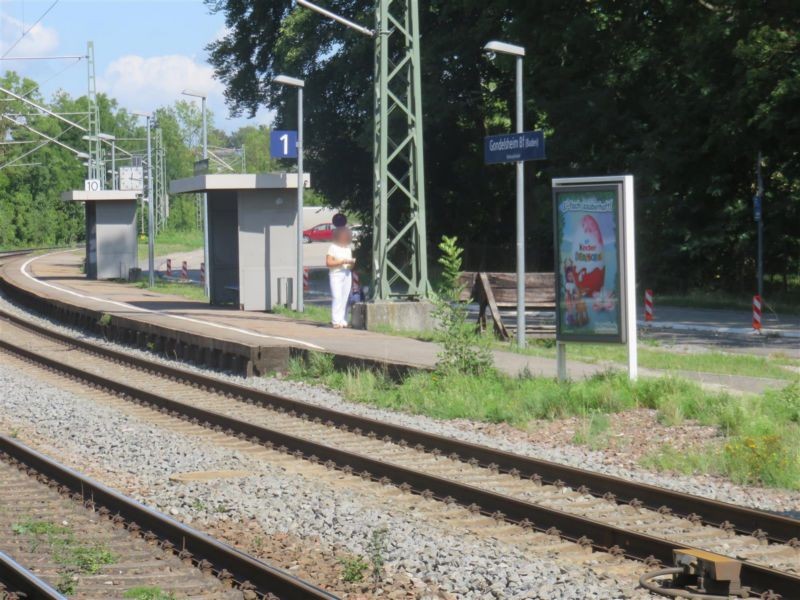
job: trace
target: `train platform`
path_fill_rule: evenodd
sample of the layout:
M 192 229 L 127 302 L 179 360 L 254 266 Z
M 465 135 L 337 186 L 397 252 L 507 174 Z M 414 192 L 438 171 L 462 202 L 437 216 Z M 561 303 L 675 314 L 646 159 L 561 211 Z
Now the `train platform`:
M 401 372 L 416 369 L 430 369 L 435 366 L 439 349 L 437 344 L 405 337 L 352 329 L 335 330 L 328 325 L 260 312 L 249 312 L 211 306 L 179 296 L 154 292 L 131 284 L 86 279 L 81 270 L 81 251 L 60 251 L 34 256 L 17 257 L 5 261 L 0 270 L 2 289 L 12 298 L 41 310 L 45 304 L 52 306 L 62 321 L 95 325 L 114 338 L 205 364 L 238 370 L 257 375 L 284 369 L 292 355 L 315 351 L 333 354 L 340 363 L 374 365 Z M 513 376 L 523 373 L 551 377 L 557 376 L 555 359 L 494 350 L 495 365 L 501 371 Z M 709 384 L 741 391 L 758 392 L 781 383 L 761 378 L 681 372 L 681 375 Z M 608 366 L 568 361 L 568 375 L 575 380 L 607 370 Z M 642 375 L 661 375 L 659 371 L 641 369 Z

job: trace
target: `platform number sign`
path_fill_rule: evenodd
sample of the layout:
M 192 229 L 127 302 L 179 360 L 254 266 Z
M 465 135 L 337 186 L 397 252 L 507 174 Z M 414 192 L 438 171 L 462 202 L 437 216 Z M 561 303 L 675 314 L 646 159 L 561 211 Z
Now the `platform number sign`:
M 297 131 L 291 130 L 273 130 L 270 134 L 270 154 L 272 158 L 297 158 Z
M 93 192 L 100 191 L 102 188 L 101 180 L 97 179 L 85 179 L 85 191 L 89 192 Z

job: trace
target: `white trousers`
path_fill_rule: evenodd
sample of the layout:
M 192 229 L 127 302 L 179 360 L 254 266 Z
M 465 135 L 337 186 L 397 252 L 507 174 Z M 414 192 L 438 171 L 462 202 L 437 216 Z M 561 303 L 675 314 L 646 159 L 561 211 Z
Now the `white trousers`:
M 347 325 L 346 312 L 352 284 L 352 274 L 350 270 L 331 270 L 329 274 L 330 285 L 332 297 L 332 324 L 337 325 Z

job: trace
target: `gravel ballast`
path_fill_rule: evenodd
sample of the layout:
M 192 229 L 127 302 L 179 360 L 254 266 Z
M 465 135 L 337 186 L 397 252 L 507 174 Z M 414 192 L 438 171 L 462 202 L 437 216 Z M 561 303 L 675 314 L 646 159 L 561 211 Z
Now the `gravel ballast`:
M 666 488 L 759 509 L 793 513 L 800 504 L 800 493 L 759 487 L 738 485 L 724 478 L 707 475 L 682 475 L 653 472 L 606 452 L 544 439 L 540 441 L 522 431 L 508 436 L 508 430 L 466 420 L 442 421 L 423 416 L 397 412 L 345 401 L 339 394 L 324 387 L 276 378 L 244 378 L 212 371 L 161 357 L 151 353 L 113 343 L 71 328 L 65 327 L 21 309 L 0 294 L 0 307 L 51 329 L 150 360 L 224 379 L 238 384 L 353 414 L 364 416 L 492 447 L 511 452 L 591 470 Z M 640 435 L 646 438 L 650 432 L 644 428 Z
M 585 567 L 525 556 L 517 547 L 440 529 L 430 519 L 420 518 L 386 506 L 366 495 L 342 486 L 335 490 L 320 482 L 287 473 L 284 469 L 237 452 L 203 443 L 201 439 L 163 429 L 39 381 L 4 365 L 0 365 L 1 408 L 8 428 L 19 427 L 47 444 L 60 460 L 70 460 L 83 470 L 94 465 L 138 490 L 138 499 L 184 521 L 207 524 L 223 521 L 256 519 L 267 533 L 289 533 L 300 538 L 318 538 L 325 544 L 346 549 L 354 554 L 365 555 L 375 530 L 385 527 L 388 533 L 385 551 L 386 562 L 394 571 L 405 572 L 418 580 L 435 582 L 443 589 L 463 598 L 629 598 L 615 581 L 602 578 Z M 174 473 L 210 470 L 245 470 L 254 474 L 247 478 L 183 483 L 169 480 Z

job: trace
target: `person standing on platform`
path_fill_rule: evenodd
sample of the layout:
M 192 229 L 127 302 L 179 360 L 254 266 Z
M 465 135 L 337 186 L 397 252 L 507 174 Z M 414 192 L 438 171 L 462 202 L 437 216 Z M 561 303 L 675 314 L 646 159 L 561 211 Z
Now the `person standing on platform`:
M 332 326 L 337 329 L 347 327 L 346 312 L 352 285 L 352 269 L 355 264 L 351 249 L 352 235 L 348 227 L 339 227 L 333 231 L 333 242 L 328 250 L 326 258 L 326 265 L 329 269 L 329 276 L 332 299 Z

